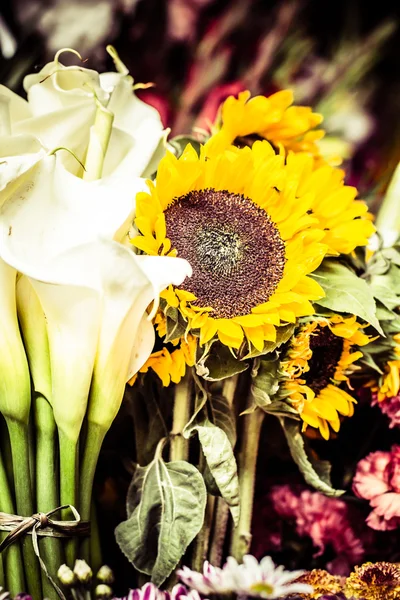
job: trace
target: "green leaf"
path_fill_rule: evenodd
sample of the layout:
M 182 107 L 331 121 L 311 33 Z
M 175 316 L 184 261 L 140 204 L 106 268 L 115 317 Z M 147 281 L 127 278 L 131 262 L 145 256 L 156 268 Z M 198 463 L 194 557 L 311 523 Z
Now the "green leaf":
M 287 325 L 276 327 L 276 338 L 275 342 L 267 341 L 265 343 L 262 351 L 259 351 L 253 347 L 251 347 L 250 352 L 243 357 L 243 359 L 255 358 L 272 352 L 288 341 L 292 335 L 294 330 L 295 326 L 294 324 L 287 324 Z
M 128 519 L 116 527 L 116 539 L 122 551 L 137 570 L 151 576 L 151 580 L 158 588 L 175 568 L 188 547 L 200 530 L 203 524 L 206 501 L 206 491 L 203 477 L 194 466 L 184 461 L 165 462 L 157 452 L 155 459 L 146 467 L 137 468 L 128 492 Z
M 210 472 L 222 496 L 228 505 L 235 525 L 238 523 L 240 511 L 239 488 L 239 483 L 236 460 L 234 455 L 233 448 L 227 435 L 224 430 L 206 419 L 200 423 L 196 424 L 190 429 L 185 429 L 185 437 L 189 437 L 193 432 L 197 432 L 200 443 Z
M 176 155 L 179 159 L 188 144 L 190 144 L 194 148 L 198 155 L 200 154 L 200 150 L 201 144 L 195 137 L 188 135 L 179 135 L 169 140 L 169 143 L 173 146 L 176 151 Z
M 210 348 L 208 354 L 203 355 L 196 365 L 196 371 L 198 375 L 209 381 L 219 381 L 234 375 L 245 371 L 249 367 L 248 363 L 241 361 L 232 354 L 229 348 L 219 342 L 214 342 Z
M 325 291 L 325 297 L 315 302 L 336 312 L 354 314 L 369 323 L 382 335 L 384 334 L 376 315 L 376 304 L 371 290 L 366 281 L 360 278 L 353 272 L 343 265 L 336 261 L 332 260 L 326 260 L 317 271 L 310 275 L 315 278 Z
M 166 319 L 166 335 L 163 342 L 169 342 L 181 338 L 186 333 L 187 324 L 184 319 L 180 311 L 176 307 L 167 306 L 164 312 Z
M 293 419 L 299 420 L 299 412 L 287 403 L 283 401 L 277 400 L 272 400 L 271 404 L 268 405 L 263 408 L 264 412 L 278 416 L 287 417 Z
M 292 457 L 302 474 L 306 482 L 317 490 L 328 496 L 339 497 L 346 491 L 342 490 L 336 490 L 332 487 L 329 476 L 330 466 L 328 470 L 327 461 L 319 461 L 315 459 L 310 459 L 305 443 L 304 439 L 300 432 L 300 424 L 294 421 L 284 418 L 279 418 L 287 440 Z
M 264 410 L 270 406 L 272 402 L 271 397 L 277 393 L 280 385 L 279 371 L 280 367 L 280 362 L 276 355 L 274 359 L 266 360 L 256 359 L 254 363 L 252 375 L 253 378 L 250 390 L 255 406 L 259 407 Z M 252 412 L 253 408 L 252 407 L 245 412 Z
M 235 446 L 237 437 L 235 413 L 227 399 L 221 395 L 214 395 L 210 397 L 208 405 L 210 417 L 213 424 L 221 428 L 226 434 L 232 447 Z

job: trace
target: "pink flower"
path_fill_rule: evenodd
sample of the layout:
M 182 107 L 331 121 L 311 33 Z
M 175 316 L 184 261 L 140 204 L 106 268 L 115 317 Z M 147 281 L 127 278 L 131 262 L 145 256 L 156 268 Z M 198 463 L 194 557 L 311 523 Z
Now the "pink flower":
M 387 398 L 380 402 L 378 401 L 377 394 L 373 394 L 372 406 L 378 405 L 382 412 L 384 414 L 388 417 L 390 422 L 389 424 L 389 428 L 400 427 L 400 394 L 391 398 Z
M 359 462 L 353 482 L 353 490 L 357 496 L 369 500 L 373 510 L 367 518 L 367 524 L 373 529 L 385 531 L 395 529 L 400 526 L 400 446 L 394 445 L 390 452 L 379 451 L 371 453 L 365 458 Z
M 362 561 L 365 551 L 363 543 L 352 526 L 352 518 L 349 508 L 345 502 L 336 498 L 329 498 L 318 492 L 314 492 L 302 487 L 295 487 L 288 485 L 280 485 L 272 488 L 271 496 L 275 512 L 285 520 L 295 519 L 297 535 L 310 537 L 316 549 L 315 556 L 321 556 L 329 545 L 334 551 L 338 558 L 333 561 L 330 566 L 337 574 L 347 574 L 351 566 Z

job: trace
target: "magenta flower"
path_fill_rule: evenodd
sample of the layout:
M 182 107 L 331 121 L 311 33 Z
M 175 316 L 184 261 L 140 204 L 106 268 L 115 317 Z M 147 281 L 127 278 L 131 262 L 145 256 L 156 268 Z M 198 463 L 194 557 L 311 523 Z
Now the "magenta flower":
M 171 592 L 161 590 L 151 583 L 146 583 L 142 588 L 138 589 L 130 590 L 127 596 L 123 598 L 113 600 L 201 600 L 199 593 L 195 590 L 189 590 L 183 585 L 179 584 L 175 585 Z
M 377 451 L 370 454 L 358 463 L 357 470 L 353 482 L 353 490 L 357 496 L 369 500 L 370 504 L 373 509 L 366 521 L 372 529 L 385 531 L 400 528 L 400 446 L 394 445 L 390 452 Z
M 327 497 L 320 493 L 299 486 L 279 485 L 272 488 L 270 495 L 275 512 L 285 520 L 294 520 L 296 525 L 296 531 L 298 535 L 311 538 L 316 549 L 315 556 L 321 556 L 329 545 L 337 556 L 329 565 L 329 569 L 336 574 L 347 574 L 352 566 L 362 561 L 365 553 L 364 544 L 352 525 L 352 517 L 348 506 L 343 500 Z
M 387 398 L 382 401 L 378 402 L 377 394 L 373 394 L 372 406 L 378 405 L 382 412 L 384 414 L 388 417 L 390 422 L 389 424 L 389 428 L 400 427 L 400 394 L 391 398 Z

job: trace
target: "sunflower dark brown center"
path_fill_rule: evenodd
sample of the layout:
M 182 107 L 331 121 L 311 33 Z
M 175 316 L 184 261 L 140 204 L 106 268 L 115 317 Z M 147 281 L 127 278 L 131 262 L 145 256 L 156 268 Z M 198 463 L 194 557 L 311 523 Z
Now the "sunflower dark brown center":
M 343 340 L 332 333 L 327 325 L 320 328 L 315 335 L 312 335 L 310 339 L 310 347 L 312 351 L 312 356 L 308 363 L 309 367 L 309 371 L 304 376 L 307 385 L 317 394 L 330 383 L 334 375 L 343 350 Z
M 268 301 L 282 278 L 285 264 L 285 246 L 275 225 L 267 213 L 246 197 L 226 191 L 216 191 L 211 188 L 198 191 L 193 191 L 175 200 L 165 211 L 167 235 L 179 256 L 189 260 L 194 273 L 191 278 L 187 278 L 181 287 L 197 296 L 197 305 L 213 307 L 213 317 L 228 318 L 248 314 L 253 307 Z

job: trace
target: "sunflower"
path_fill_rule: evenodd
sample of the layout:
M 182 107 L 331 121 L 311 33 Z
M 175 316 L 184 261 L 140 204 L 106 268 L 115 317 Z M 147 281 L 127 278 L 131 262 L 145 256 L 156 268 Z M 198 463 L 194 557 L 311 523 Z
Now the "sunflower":
M 394 348 L 392 350 L 392 355 L 391 360 L 387 360 L 385 365 L 383 374 L 378 381 L 373 381 L 367 384 L 367 387 L 370 387 L 372 392 L 375 393 L 378 400 L 380 402 L 397 396 L 400 390 L 400 333 L 393 335 Z
M 251 97 L 249 90 L 239 93 L 238 97 L 229 96 L 220 109 L 220 114 L 213 128 L 214 133 L 206 145 L 207 154 L 218 154 L 232 144 L 242 147 L 252 145 L 255 140 L 265 139 L 277 148 L 281 147 L 298 152 L 306 152 L 316 157 L 321 157 L 317 142 L 324 137 L 324 131 L 320 129 L 313 129 L 321 123 L 323 118 L 320 114 L 313 113 L 311 108 L 302 106 L 293 106 L 293 92 L 289 90 L 282 90 L 268 97 L 262 96 Z
M 322 160 L 317 143 L 324 135 L 324 130 L 314 129 L 322 120 L 321 115 L 312 112 L 311 108 L 292 106 L 293 94 L 289 89 L 275 93 L 271 97 L 257 96 L 250 99 L 250 92 L 246 91 L 239 94 L 238 98 L 231 96 L 222 105 L 220 123 L 214 127 L 214 133 L 205 145 L 205 152 L 209 157 L 218 155 L 233 144 L 239 147 L 252 146 L 255 140 L 266 139 L 277 149 L 284 153 L 307 153 L 315 159 L 309 162 L 310 173 L 300 183 L 299 193 L 302 195 L 312 190 L 314 200 L 310 209 L 318 220 L 320 228 L 325 232 L 324 242 L 328 244 L 330 254 L 349 253 L 357 246 L 367 245 L 369 238 L 375 231 L 366 203 L 355 199 L 357 194 L 356 188 L 343 185 L 345 172 L 340 169 L 334 169 Z
M 398 564 L 383 562 L 372 563 L 368 562 L 360 566 L 356 566 L 353 573 L 346 579 L 346 594 L 353 594 L 355 598 L 362 598 L 366 600 L 395 600 L 400 598 L 400 569 Z
M 281 366 L 286 378 L 281 392 L 299 412 L 304 423 L 303 430 L 310 426 L 319 430 L 324 439 L 330 439 L 330 427 L 337 433 L 340 427 L 340 416 L 353 416 L 355 399 L 339 386 L 344 382 L 349 382 L 349 376 L 355 369 L 354 364 L 363 354 L 353 346 L 364 346 L 372 340 L 362 332 L 363 326 L 357 321 L 355 316 L 344 317 L 340 315 L 333 315 L 328 318 L 317 318 L 303 325 L 290 342 L 289 348 Z
M 323 231 L 311 208 L 316 196 L 321 196 L 321 182 L 315 179 L 312 169 L 312 158 L 306 154 L 292 154 L 286 159 L 276 154 L 270 143 L 263 141 L 242 149 L 231 147 L 218 156 L 207 157 L 202 147 L 199 156 L 189 144 L 179 159 L 169 152 L 161 161 L 155 182 L 148 181 L 149 191 L 139 193 L 136 200 L 136 226 L 140 234 L 131 241 L 139 249 L 151 255 L 177 255 L 187 259 L 193 268 L 193 276 L 178 287 L 171 287 L 161 294 L 168 306 L 178 309 L 187 324 L 186 330 L 198 335 L 201 345 L 216 339 L 233 349 L 239 349 L 244 342 L 262 352 L 265 341 L 276 341 L 276 327 L 284 323 L 294 323 L 298 317 L 314 314 L 311 302 L 325 295 L 319 284 L 309 276 L 319 265 L 329 249 L 323 240 L 329 232 Z M 340 191 L 346 196 L 346 187 L 337 185 L 334 195 L 335 209 L 341 198 Z M 326 189 L 326 197 L 332 190 Z

